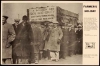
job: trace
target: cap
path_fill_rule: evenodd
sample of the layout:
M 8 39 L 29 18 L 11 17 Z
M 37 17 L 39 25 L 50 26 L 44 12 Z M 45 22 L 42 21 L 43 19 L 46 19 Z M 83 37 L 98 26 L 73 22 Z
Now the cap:
M 24 20 L 28 20 L 28 18 L 25 14 L 22 19 Z
M 8 19 L 8 16 L 1 16 L 3 17 L 7 19 Z

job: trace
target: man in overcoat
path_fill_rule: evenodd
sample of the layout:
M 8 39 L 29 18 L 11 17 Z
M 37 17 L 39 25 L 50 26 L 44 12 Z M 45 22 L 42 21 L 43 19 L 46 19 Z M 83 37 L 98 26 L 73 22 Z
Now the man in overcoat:
M 14 20 L 15 22 L 16 23 L 12 24 L 15 32 L 17 37 L 18 32 L 18 27 L 20 19 L 16 19 Z M 17 64 L 16 63 L 17 58 L 14 50 L 12 50 L 13 63 L 13 64 Z M 17 41 L 16 36 L 14 40 L 12 43 L 12 49 L 14 49 L 16 43 L 16 39 Z M 15 49 L 16 51 L 17 49 L 18 48 Z
M 49 21 L 45 22 L 47 23 L 47 26 L 44 32 L 44 38 L 45 42 L 44 51 L 44 57 L 47 61 L 47 59 L 50 60 L 50 43 L 48 43 L 51 32 L 53 28 L 53 22 Z
M 58 27 L 58 22 L 53 22 L 53 28 L 50 32 L 49 40 L 48 40 L 47 44 L 49 44 L 50 55 L 51 57 L 51 61 L 54 60 L 59 61 L 59 56 L 60 46 L 61 42 L 60 42 L 63 35 L 62 31 L 60 27 Z
M 45 33 L 46 25 L 45 27 L 44 22 L 40 22 L 40 27 L 39 27 L 41 31 L 41 43 L 39 47 L 39 51 L 40 49 L 39 54 L 39 59 L 41 60 L 43 58 L 44 54 L 43 54 L 45 42 Z
M 17 42 L 15 47 L 14 48 L 15 53 L 16 53 L 18 60 L 18 62 L 16 63 L 21 64 L 25 64 L 29 63 L 31 51 L 31 47 L 32 37 L 32 30 L 31 26 L 28 22 L 28 19 L 26 15 L 24 15 L 22 19 L 23 20 L 18 26 L 18 33 L 16 39 L 17 39 L 16 43 Z M 16 51 L 16 49 L 17 49 L 17 50 Z
M 5 64 L 11 64 L 12 54 L 12 46 L 11 42 L 14 40 L 16 35 L 13 27 L 11 24 L 7 23 L 8 16 L 3 16 L 2 19 L 3 17 L 2 22 L 2 63 Z

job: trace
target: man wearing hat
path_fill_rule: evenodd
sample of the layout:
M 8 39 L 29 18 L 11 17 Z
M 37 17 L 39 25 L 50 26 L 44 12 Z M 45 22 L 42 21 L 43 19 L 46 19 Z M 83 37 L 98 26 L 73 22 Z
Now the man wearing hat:
M 14 20 L 15 22 L 16 23 L 12 24 L 15 31 L 16 35 L 18 34 L 18 27 L 20 19 L 16 19 Z M 12 55 L 13 59 L 13 64 L 16 64 L 16 60 L 17 60 L 15 52 L 14 54 L 15 51 L 13 49 L 12 53 L 13 57 Z M 13 43 L 12 48 L 14 48 L 17 40 L 15 37 L 15 39 L 12 43 L 12 45 Z M 18 48 L 14 49 L 17 50 L 17 49 Z
M 23 21 L 18 25 L 18 33 L 16 37 L 17 41 L 16 42 L 16 47 L 15 45 L 14 50 L 18 59 L 17 63 L 20 64 L 20 63 L 23 64 L 28 64 L 30 59 L 31 47 L 31 45 L 30 45 L 32 41 L 32 30 L 31 26 L 28 22 L 28 18 L 25 14 L 22 18 Z M 17 50 L 16 51 L 16 49 L 17 49 Z
M 46 28 L 44 32 L 44 38 L 45 42 L 44 49 L 44 57 L 47 61 L 47 59 L 50 60 L 50 43 L 48 43 L 51 32 L 53 28 L 53 22 L 49 21 L 44 22 L 47 24 Z
M 59 22 L 55 21 L 53 23 L 53 29 L 51 30 L 49 38 L 48 43 L 50 46 L 49 47 L 51 60 L 52 62 L 52 60 L 59 61 L 59 56 L 60 46 L 60 42 L 63 35 L 62 31 L 60 27 L 58 27 L 58 23 Z
M 2 19 L 2 25 L 3 23 L 2 28 L 2 63 L 5 64 L 11 64 L 12 54 L 12 46 L 11 42 L 15 39 L 15 32 L 13 26 L 11 24 L 7 23 L 8 16 L 3 16 Z
M 37 26 L 40 28 L 41 32 L 41 37 L 42 41 L 39 47 L 40 52 L 39 55 L 39 56 L 40 61 L 43 57 L 44 59 L 44 54 L 43 54 L 45 42 L 45 33 L 46 27 L 45 22 L 40 22 L 40 26 Z
M 82 53 L 83 49 L 82 51 L 83 46 L 82 48 L 83 37 L 83 33 L 82 26 L 80 25 L 78 25 L 78 30 L 76 31 L 77 35 L 78 46 L 77 47 L 77 52 L 78 54 L 82 54 Z

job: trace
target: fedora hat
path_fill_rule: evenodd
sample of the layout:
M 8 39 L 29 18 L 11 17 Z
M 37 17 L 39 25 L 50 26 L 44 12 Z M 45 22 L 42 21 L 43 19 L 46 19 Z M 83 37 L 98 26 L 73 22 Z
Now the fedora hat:
M 28 18 L 25 14 L 22 18 L 24 20 L 28 20 Z
M 2 16 L 3 17 L 7 19 L 8 19 L 8 16 L 4 16 L 6 15 Z

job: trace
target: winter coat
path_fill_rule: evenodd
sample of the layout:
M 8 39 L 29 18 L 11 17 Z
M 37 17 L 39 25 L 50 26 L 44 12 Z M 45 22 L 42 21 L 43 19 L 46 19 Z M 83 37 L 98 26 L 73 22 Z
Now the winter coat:
M 27 22 L 25 23 L 23 22 L 19 24 L 18 27 L 18 33 L 16 37 L 17 41 L 16 39 L 16 45 L 14 49 L 16 54 L 19 58 L 28 58 L 30 55 L 31 47 L 30 43 L 32 42 L 32 30 L 31 25 Z M 16 49 L 17 49 L 17 50 L 16 51 Z
M 58 43 L 58 40 L 62 40 L 61 39 L 63 35 L 61 28 L 52 28 L 54 29 L 50 29 L 48 33 L 49 33 L 49 38 L 50 39 L 46 40 L 45 46 L 45 50 L 47 50 L 47 49 L 51 51 L 60 51 L 60 44 L 62 43 Z
M 2 58 L 12 58 L 12 48 L 12 44 L 11 43 L 15 38 L 16 35 L 14 29 L 12 25 L 8 23 L 5 23 L 2 28 Z M 9 46 L 7 49 L 6 46 L 9 45 L 11 45 L 11 46 Z

